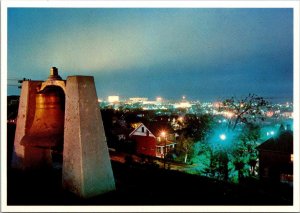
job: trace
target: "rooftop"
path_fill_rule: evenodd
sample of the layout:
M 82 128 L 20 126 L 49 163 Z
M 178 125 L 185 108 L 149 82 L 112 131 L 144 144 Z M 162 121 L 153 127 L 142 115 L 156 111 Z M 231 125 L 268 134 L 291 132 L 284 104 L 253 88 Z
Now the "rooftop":
M 293 153 L 293 132 L 289 130 L 282 132 L 279 136 L 275 137 L 273 137 L 264 142 L 256 148 L 259 150 L 266 150 L 279 152 L 288 153 Z

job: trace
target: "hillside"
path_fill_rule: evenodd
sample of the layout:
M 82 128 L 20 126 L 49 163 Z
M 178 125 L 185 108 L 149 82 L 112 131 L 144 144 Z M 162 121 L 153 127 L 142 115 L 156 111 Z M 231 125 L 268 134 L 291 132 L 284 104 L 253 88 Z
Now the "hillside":
M 112 163 L 116 184 L 116 191 L 112 192 L 89 199 L 84 200 L 64 191 L 61 187 L 61 173 L 58 169 L 55 172 L 42 174 L 26 174 L 15 171 L 10 171 L 8 177 L 8 204 L 11 205 L 292 205 L 292 188 L 285 185 L 272 185 L 253 180 L 245 181 L 238 185 L 215 180 L 195 175 L 186 174 L 176 171 L 159 169 L 150 165 L 145 165 L 141 166 L 124 164 L 113 162 Z

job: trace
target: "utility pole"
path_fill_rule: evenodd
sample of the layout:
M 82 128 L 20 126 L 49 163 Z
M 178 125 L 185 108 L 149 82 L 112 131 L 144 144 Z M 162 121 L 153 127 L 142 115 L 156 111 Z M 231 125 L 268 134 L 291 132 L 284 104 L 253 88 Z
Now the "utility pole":
M 166 145 L 166 133 L 167 132 L 163 131 L 160 133 L 162 140 L 164 140 L 164 151 L 163 149 L 164 153 L 164 160 L 163 158 L 164 164 L 164 170 L 166 167 L 166 152 L 167 154 Z
M 24 78 L 20 80 L 21 79 L 11 78 L 6 79 L 8 80 L 8 85 L 6 86 L 15 86 L 19 88 L 20 89 L 23 87 L 19 84 L 22 84 L 24 80 L 25 81 L 29 81 L 32 79 L 28 79 Z

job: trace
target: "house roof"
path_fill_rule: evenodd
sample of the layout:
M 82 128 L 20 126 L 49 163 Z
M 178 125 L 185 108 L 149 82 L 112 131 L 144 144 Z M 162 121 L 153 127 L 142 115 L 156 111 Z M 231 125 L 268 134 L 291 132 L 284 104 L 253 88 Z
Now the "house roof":
M 165 131 L 169 133 L 169 134 L 174 132 L 173 131 L 171 127 L 167 124 L 163 122 L 161 122 L 157 121 L 159 122 L 154 122 L 146 124 L 147 128 L 157 137 L 159 137 L 161 133 L 161 131 Z
M 131 132 L 129 135 L 130 136 L 134 134 L 141 126 L 144 126 L 150 133 L 154 135 L 149 129 L 149 128 L 142 123 L 141 123 L 132 131 Z
M 277 137 L 273 137 L 264 142 L 256 148 L 259 150 L 266 150 L 279 152 L 288 153 L 293 153 L 293 132 L 291 131 L 284 131 Z
M 139 125 L 129 134 L 130 136 L 135 132 L 142 126 L 146 127 L 148 131 L 156 137 L 159 137 L 161 132 L 161 131 L 165 131 L 169 133 L 173 133 L 173 132 L 172 128 L 168 125 L 164 123 L 156 122 L 152 122 L 154 123 L 146 123 L 148 124 L 139 123 Z

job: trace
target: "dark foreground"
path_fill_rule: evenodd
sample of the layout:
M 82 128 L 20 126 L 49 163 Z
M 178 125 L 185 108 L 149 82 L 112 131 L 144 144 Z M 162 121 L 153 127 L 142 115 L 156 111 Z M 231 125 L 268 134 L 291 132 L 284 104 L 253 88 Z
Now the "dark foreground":
M 124 164 L 113 162 L 112 163 L 116 184 L 116 191 L 88 199 L 81 199 L 70 193 L 65 191 L 61 187 L 61 171 L 57 170 L 47 174 L 27 174 L 16 171 L 8 171 L 8 205 L 293 205 L 293 200 L 292 187 L 277 184 L 263 183 L 256 180 L 246 180 L 242 183 L 238 185 L 210 179 L 205 177 L 190 175 L 170 170 L 164 170 L 149 166 L 142 166 Z

